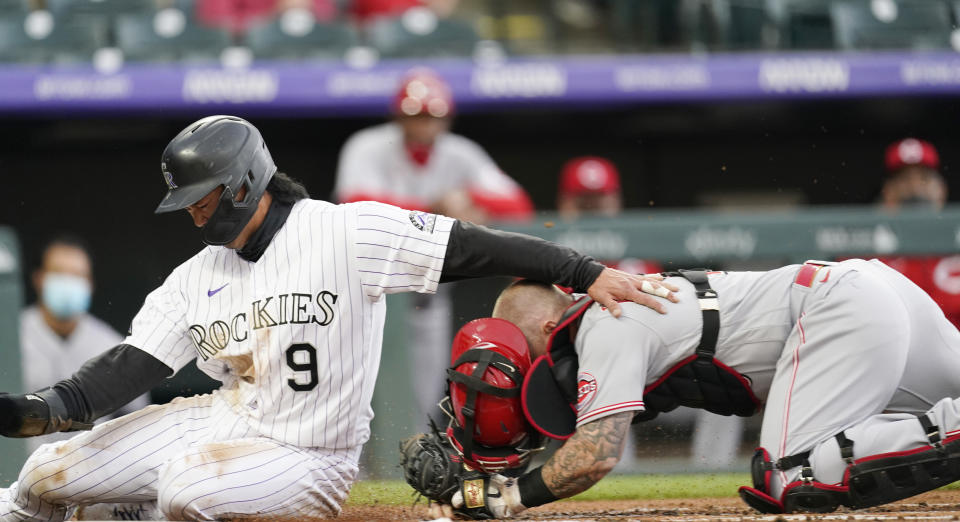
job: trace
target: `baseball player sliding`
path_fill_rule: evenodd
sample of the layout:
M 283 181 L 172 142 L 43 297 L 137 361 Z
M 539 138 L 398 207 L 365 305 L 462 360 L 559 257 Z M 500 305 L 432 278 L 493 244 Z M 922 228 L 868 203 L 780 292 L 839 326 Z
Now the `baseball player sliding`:
M 130 401 L 192 361 L 224 386 L 209 395 L 180 398 L 166 405 L 151 406 L 55 444 L 44 445 L 29 457 L 16 482 L 0 492 L 0 520 L 65 520 L 81 505 L 152 500 L 167 519 L 205 520 L 254 518 L 289 519 L 335 516 L 357 475 L 357 457 L 370 434 L 371 398 L 379 364 L 387 292 L 434 292 L 441 281 L 495 274 L 510 274 L 560 282 L 589 291 L 596 299 L 617 308 L 616 299 L 633 299 L 662 311 L 663 305 L 640 289 L 676 300 L 655 278 L 634 277 L 605 267 L 568 249 L 526 236 L 502 233 L 437 215 L 369 202 L 340 205 L 309 199 L 304 187 L 278 171 L 259 132 L 250 123 L 232 116 L 209 116 L 190 125 L 170 141 L 162 156 L 162 174 L 169 189 L 156 212 L 187 210 L 208 246 L 178 267 L 146 299 L 123 343 L 88 362 L 71 377 L 29 395 L 0 394 L 0 435 L 22 437 L 88 428 L 93 420 Z
M 445 434 L 422 435 L 404 447 L 408 482 L 421 472 L 410 467 L 423 451 L 445 452 L 452 462 L 464 461 L 475 471 L 431 483 L 444 485 L 429 492 L 434 516 L 451 515 L 451 509 L 473 518 L 502 518 L 586 490 L 607 474 L 618 461 L 630 424 L 684 404 L 724 414 L 750 415 L 765 404 L 759 447 L 752 462 L 753 486 L 740 488 L 741 498 L 762 513 L 831 512 L 841 505 L 859 509 L 902 499 L 960 479 L 960 334 L 928 296 L 902 275 L 878 261 L 850 260 L 839 263 L 810 262 L 765 272 L 689 272 L 666 280 L 680 287 L 680 302 L 665 316 L 628 303 L 617 319 L 587 297 L 577 299 L 546 284 L 520 280 L 499 296 L 492 317 L 467 324 L 468 339 L 458 335 L 449 372 L 451 425 Z M 544 465 L 513 479 L 498 472 L 520 466 L 537 444 L 526 441 L 515 419 L 524 415 L 536 432 L 566 441 Z M 489 426 L 506 426 L 518 437 L 493 449 Z M 420 466 L 428 473 L 446 473 L 457 468 L 438 470 Z

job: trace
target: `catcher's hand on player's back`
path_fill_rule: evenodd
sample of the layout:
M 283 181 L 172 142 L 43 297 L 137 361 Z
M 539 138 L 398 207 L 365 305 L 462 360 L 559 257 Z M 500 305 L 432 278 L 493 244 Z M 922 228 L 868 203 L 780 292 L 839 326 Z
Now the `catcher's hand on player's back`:
M 482 474 L 476 474 L 473 478 L 463 477 L 460 489 L 453 495 L 450 505 L 442 504 L 431 504 L 430 509 L 430 516 L 437 518 L 445 517 L 449 518 L 456 515 L 476 520 L 495 519 L 507 518 L 518 514 L 527 509 L 521 502 L 516 479 L 497 474 L 490 475 Z
M 608 267 L 603 270 L 588 290 L 590 297 L 608 309 L 614 317 L 620 317 L 621 311 L 618 301 L 631 301 L 649 307 L 660 313 L 667 313 L 662 303 L 652 296 L 664 298 L 672 302 L 679 302 L 673 292 L 680 290 L 676 286 L 663 282 L 663 278 L 660 274 L 648 275 L 634 275 Z

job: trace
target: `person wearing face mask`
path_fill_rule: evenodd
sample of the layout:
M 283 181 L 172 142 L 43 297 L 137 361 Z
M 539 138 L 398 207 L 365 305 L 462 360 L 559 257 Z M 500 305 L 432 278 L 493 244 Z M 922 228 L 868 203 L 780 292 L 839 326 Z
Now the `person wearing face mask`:
M 24 391 L 36 390 L 69 376 L 87 360 L 118 344 L 123 337 L 106 323 L 88 313 L 93 287 L 90 255 L 82 240 L 68 236 L 58 236 L 43 246 L 39 267 L 33 273 L 32 280 L 37 296 L 37 302 L 23 310 L 20 317 L 21 361 Z M 43 444 L 69 438 L 68 433 L 56 433 L 28 439 L 27 443 L 31 452 Z M 150 401 L 145 393 L 117 412 L 115 417 L 147 406 Z
M 940 170 L 940 159 L 937 149 L 929 142 L 913 138 L 907 138 L 889 145 L 885 154 L 886 177 L 881 192 L 879 203 L 884 210 L 895 212 L 901 209 L 927 209 L 933 212 L 939 212 L 947 201 L 948 189 Z M 900 256 L 879 258 L 885 263 L 905 275 L 929 294 L 937 303 L 951 322 L 960 328 L 960 255 L 945 256 Z

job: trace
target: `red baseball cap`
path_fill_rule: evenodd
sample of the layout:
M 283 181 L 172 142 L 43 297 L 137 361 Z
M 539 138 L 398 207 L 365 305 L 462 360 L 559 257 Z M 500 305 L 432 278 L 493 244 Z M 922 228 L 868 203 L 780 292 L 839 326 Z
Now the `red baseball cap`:
M 576 195 L 590 193 L 610 194 L 620 190 L 620 177 L 616 168 L 609 160 L 599 157 L 586 156 L 572 159 L 565 164 L 562 170 L 559 189 L 560 193 L 566 195 Z
M 393 110 L 395 114 L 403 116 L 413 116 L 424 114 L 440 118 L 452 115 L 454 107 L 452 93 L 447 83 L 431 71 L 420 69 L 410 73 L 401 84 L 394 98 L 393 105 Z
M 885 154 L 885 164 L 887 171 L 891 173 L 907 166 L 918 165 L 928 167 L 935 170 L 939 169 L 940 163 L 938 152 L 932 144 L 926 141 L 913 138 L 907 138 L 889 145 Z

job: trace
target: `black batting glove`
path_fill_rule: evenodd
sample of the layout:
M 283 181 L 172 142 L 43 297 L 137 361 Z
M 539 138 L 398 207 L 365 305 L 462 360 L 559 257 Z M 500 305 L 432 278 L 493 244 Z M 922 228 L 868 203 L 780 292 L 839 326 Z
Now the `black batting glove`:
M 0 393 L 0 435 L 13 438 L 20 438 L 36 436 L 61 431 L 73 431 L 93 428 L 92 424 L 76 422 L 70 419 L 63 402 L 53 389 L 48 388 L 31 394 L 14 394 Z

